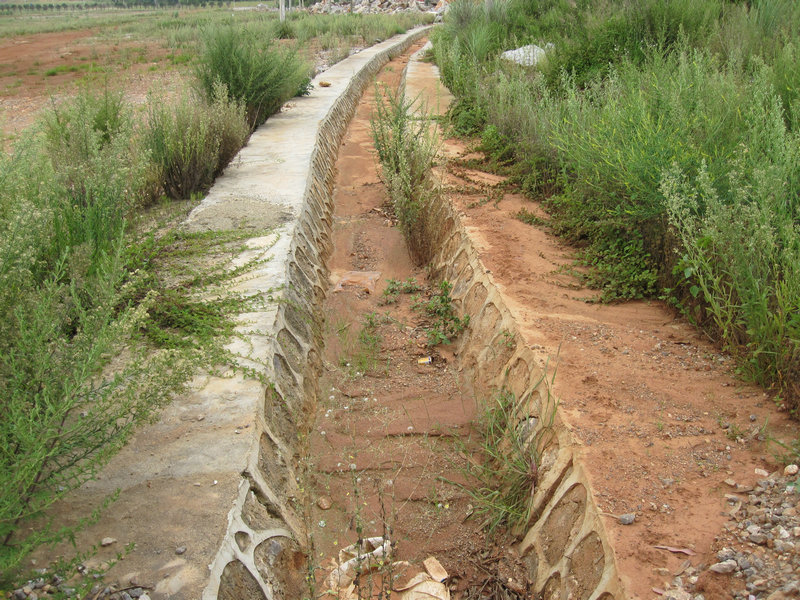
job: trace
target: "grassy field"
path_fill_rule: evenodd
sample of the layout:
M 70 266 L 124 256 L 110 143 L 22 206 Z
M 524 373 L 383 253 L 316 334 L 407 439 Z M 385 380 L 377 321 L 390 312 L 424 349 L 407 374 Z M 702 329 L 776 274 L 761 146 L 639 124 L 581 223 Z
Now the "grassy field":
M 49 66 L 29 75 L 31 83 L 71 75 L 33 126 L 16 138 L 11 151 L 0 153 L 0 409 L 0 591 L 16 579 L 26 556 L 39 545 L 67 538 L 72 532 L 41 527 L 31 531 L 30 522 L 46 523 L 46 510 L 60 497 L 94 477 L 137 425 L 150 419 L 202 367 L 227 364 L 235 369 L 236 359 L 224 351 L 224 340 L 233 334 L 232 315 L 252 308 L 257 299 L 243 300 L 224 291 L 228 278 L 249 266 L 225 269 L 227 259 L 241 251 L 242 237 L 254 232 L 187 233 L 175 227 L 246 141 L 250 133 L 292 97 L 308 93 L 313 68 L 308 59 L 315 50 L 337 48 L 341 58 L 352 45 L 371 45 L 423 20 L 424 16 L 309 16 L 295 13 L 281 26 L 274 14 L 253 11 L 233 13 L 216 8 L 176 11 L 120 12 L 86 17 L 68 12 L 35 27 L 41 37 L 78 31 L 110 46 L 135 45 L 125 64 L 95 61 L 114 76 L 101 78 L 71 68 L 77 53 L 63 52 L 63 67 Z M 155 46 L 187 59 L 170 60 L 167 67 L 181 74 L 187 84 L 167 100 L 154 89 L 143 102 L 134 101 L 130 88 L 119 84 L 124 70 L 135 67 L 139 55 L 158 71 L 164 64 L 146 58 Z M 2 42 L 31 44 L 26 23 L 13 17 L 0 17 Z M 30 55 L 32 46 L 26 44 L 21 55 Z
M 446 83 L 458 98 L 449 115 L 456 131 L 482 137 L 483 146 L 499 167 L 509 170 L 532 198 L 545 201 L 551 228 L 582 246 L 584 263 L 594 266 L 588 281 L 600 290 L 602 300 L 662 297 L 737 356 L 741 374 L 774 389 L 777 400 L 797 411 L 800 405 L 800 73 L 798 57 L 800 6 L 787 0 L 756 0 L 746 3 L 723 0 L 612 1 L 512 0 L 485 4 L 458 0 L 434 37 L 435 55 Z M 556 46 L 536 68 L 524 68 L 500 59 L 499 52 L 530 43 Z

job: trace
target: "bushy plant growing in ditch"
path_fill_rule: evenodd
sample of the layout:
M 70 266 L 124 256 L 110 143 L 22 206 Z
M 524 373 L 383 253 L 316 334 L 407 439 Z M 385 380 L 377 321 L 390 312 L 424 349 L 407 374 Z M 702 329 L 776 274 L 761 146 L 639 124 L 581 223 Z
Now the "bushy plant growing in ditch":
M 375 92 L 377 98 L 375 114 L 370 122 L 376 151 L 381 167 L 381 177 L 389 192 L 393 208 L 413 255 L 418 262 L 423 262 L 429 258 L 433 233 L 429 229 L 428 218 L 432 201 L 438 189 L 431 175 L 431 171 L 438 148 L 438 137 L 435 129 L 423 111 L 412 115 L 412 102 L 406 100 L 403 93 L 395 94 L 386 88 Z

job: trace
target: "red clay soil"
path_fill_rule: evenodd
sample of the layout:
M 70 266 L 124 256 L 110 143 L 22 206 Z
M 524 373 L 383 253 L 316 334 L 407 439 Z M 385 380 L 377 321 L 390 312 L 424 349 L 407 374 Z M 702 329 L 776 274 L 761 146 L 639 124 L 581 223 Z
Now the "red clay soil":
M 16 36 L 0 40 L 0 130 L 4 136 L 18 134 L 33 123 L 37 114 L 53 100 L 76 94 L 82 80 L 90 79 L 115 89 L 123 89 L 128 99 L 135 104 L 142 103 L 151 89 L 167 95 L 185 87 L 184 76 L 177 70 L 162 62 L 169 52 L 159 40 L 132 40 L 121 43 L 110 42 L 97 38 L 102 29 L 83 29 L 67 31 Z M 48 70 L 56 73 L 48 76 Z
M 723 531 L 727 519 L 723 494 L 732 491 L 724 482 L 727 478 L 748 486 L 760 478 L 753 470 L 759 467 L 771 472 L 780 469 L 759 437 L 766 422 L 768 433 L 785 440 L 796 439 L 799 429 L 762 389 L 742 382 L 734 376 L 734 363 L 660 301 L 643 301 L 606 305 L 590 302 L 597 293 L 584 287 L 573 268 L 577 251 L 542 228 L 532 227 L 514 217 L 522 208 L 546 217 L 540 206 L 515 193 L 503 193 L 504 177 L 469 168 L 482 158 L 457 139 L 445 141 L 446 153 L 453 159 L 446 175 L 450 199 L 458 208 L 483 261 L 514 313 L 527 343 L 558 359 L 555 391 L 561 402 L 559 410 L 580 445 L 580 456 L 589 471 L 596 503 L 607 514 L 606 524 L 627 589 L 636 598 L 654 598 L 652 587 L 664 589 L 687 557 L 653 547 L 660 545 L 692 549 L 698 555 L 690 557 L 693 565 L 715 563 L 716 539 Z M 633 525 L 622 526 L 613 515 L 634 512 L 638 515 Z M 712 590 L 716 581 L 707 581 L 706 599 L 728 597 Z

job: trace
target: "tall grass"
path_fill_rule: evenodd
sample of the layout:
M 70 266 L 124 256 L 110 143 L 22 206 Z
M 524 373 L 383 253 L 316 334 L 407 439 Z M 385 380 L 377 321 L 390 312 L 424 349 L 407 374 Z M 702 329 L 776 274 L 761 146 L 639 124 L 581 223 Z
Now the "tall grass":
M 31 137 L 18 145 L 14 155 L 0 157 L 0 313 L 0 403 L 4 413 L 0 433 L 0 581 L 12 575 L 27 553 L 37 545 L 62 538 L 70 532 L 50 528 L 47 524 L 35 530 L 21 529 L 21 525 L 38 516 L 59 498 L 91 477 L 126 440 L 133 427 L 149 417 L 182 385 L 194 367 L 175 352 L 144 353 L 133 350 L 113 374 L 102 371 L 111 356 L 118 355 L 147 317 L 147 301 L 133 307 L 119 303 L 127 276 L 124 261 L 126 215 L 134 195 L 126 186 L 129 169 L 122 157 L 131 144 L 125 119 L 97 119 L 107 99 L 80 98 L 74 105 L 54 111 L 47 126 L 48 137 Z M 64 162 L 64 151 L 74 151 L 83 173 Z M 51 137 L 55 130 L 67 134 L 67 139 L 56 142 Z
M 371 122 L 371 128 L 378 159 L 381 166 L 381 177 L 388 190 L 393 207 L 412 254 L 417 262 L 423 263 L 431 258 L 431 240 L 435 239 L 428 217 L 438 189 L 430 171 L 439 147 L 437 132 L 423 111 L 413 112 L 414 101 L 407 101 L 402 92 L 396 94 L 387 89 L 376 89 L 376 110 Z
M 0 423 L 0 584 L 12 579 L 26 556 L 34 547 L 70 536 L 73 530 L 53 528 L 43 515 L 55 501 L 91 478 L 124 443 L 135 426 L 151 418 L 203 363 L 220 359 L 222 347 L 194 324 L 214 321 L 215 332 L 230 333 L 223 322 L 236 303 L 193 303 L 184 289 L 167 290 L 151 272 L 163 255 L 140 261 L 139 240 L 128 222 L 138 209 L 162 189 L 181 197 L 193 190 L 187 182 L 204 187 L 235 153 L 249 132 L 242 105 L 230 102 L 219 84 L 212 103 L 182 101 L 174 110 L 150 107 L 160 118 L 149 121 L 145 132 L 139 131 L 122 96 L 107 90 L 97 96 L 87 92 L 50 110 L 40 128 L 15 145 L 14 155 L 0 155 L 0 404 L 4 416 Z M 165 346 L 163 340 L 190 340 Z M 190 343 L 200 335 L 204 343 Z M 37 528 L 28 526 L 36 518 Z
M 249 30 L 230 25 L 211 28 L 206 31 L 203 51 L 200 55 L 196 73 L 200 88 L 209 99 L 213 98 L 215 87 L 218 83 L 224 84 L 231 99 L 243 105 L 252 128 L 259 126 L 271 115 L 277 111 L 284 102 L 298 93 L 309 78 L 309 70 L 293 50 L 277 48 L 270 38 L 261 37 Z
M 556 41 L 557 52 L 537 70 L 526 70 L 495 59 L 496 52 L 475 53 L 475 41 L 509 20 L 506 15 L 495 19 L 468 3 L 455 5 L 448 25 L 435 33 L 435 54 L 446 83 L 458 98 L 450 116 L 457 129 L 479 132 L 489 125 L 492 140 L 517 158 L 516 174 L 529 192 L 547 201 L 554 228 L 584 246 L 584 260 L 595 267 L 589 281 L 601 289 L 605 300 L 663 295 L 739 357 L 742 373 L 780 391 L 795 409 L 800 407 L 800 282 L 797 266 L 800 219 L 800 147 L 797 94 L 800 77 L 794 58 L 799 37 L 792 25 L 800 16 L 800 8 L 780 0 L 764 0 L 749 7 L 710 0 L 610 4 L 605 10 L 552 3 L 539 9 L 550 15 L 521 28 L 519 15 L 529 10 L 523 2 L 510 5 L 505 14 L 515 15 L 497 50 L 525 41 Z M 567 35 L 552 26 L 554 10 L 565 18 Z M 742 45 L 738 49 L 725 38 L 737 32 Z

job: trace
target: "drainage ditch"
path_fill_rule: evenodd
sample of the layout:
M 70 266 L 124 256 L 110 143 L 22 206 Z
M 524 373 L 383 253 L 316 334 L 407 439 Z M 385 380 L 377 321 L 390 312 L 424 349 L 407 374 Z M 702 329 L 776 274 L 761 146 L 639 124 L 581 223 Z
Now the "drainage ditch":
M 324 301 L 325 325 L 319 400 L 309 437 L 309 503 L 305 510 L 313 551 L 310 571 L 317 590 L 331 590 L 338 596 L 354 594 L 364 597 L 392 589 L 403 592 L 403 583 L 421 571 L 422 560 L 433 555 L 449 575 L 447 591 L 462 597 L 478 597 L 496 584 L 498 597 L 578 598 L 585 600 L 623 598 L 612 552 L 589 491 L 586 475 L 573 456 L 571 435 L 554 412 L 555 402 L 548 389 L 547 359 L 531 350 L 525 343 L 491 277 L 482 264 L 457 214 L 446 200 L 438 203 L 431 216 L 434 253 L 426 274 L 414 268 L 389 211 L 383 207 L 384 195 L 371 153 L 369 122 L 373 93 L 367 91 L 340 149 L 333 212 L 333 252 L 328 264 L 333 284 Z M 552 431 L 531 482 L 530 519 L 516 533 L 524 541 L 511 545 L 503 536 L 487 536 L 480 504 L 471 492 L 470 463 L 481 460 L 480 416 L 502 390 L 515 399 L 513 429 L 532 441 L 546 427 Z M 471 320 L 464 332 L 449 345 L 428 346 L 431 323 L 424 311 L 442 281 L 452 285 L 451 300 Z M 392 544 L 393 558 L 341 584 L 331 577 L 348 557 L 339 550 L 366 538 Z M 436 80 L 435 67 L 422 62 L 417 51 L 408 68 L 409 86 L 425 95 Z M 390 86 L 406 76 L 401 58 L 386 66 L 380 78 Z M 365 554 L 378 546 L 357 550 Z

